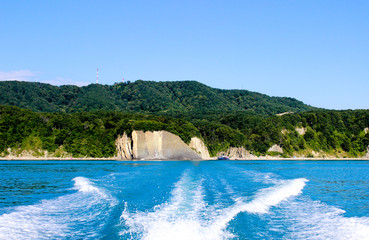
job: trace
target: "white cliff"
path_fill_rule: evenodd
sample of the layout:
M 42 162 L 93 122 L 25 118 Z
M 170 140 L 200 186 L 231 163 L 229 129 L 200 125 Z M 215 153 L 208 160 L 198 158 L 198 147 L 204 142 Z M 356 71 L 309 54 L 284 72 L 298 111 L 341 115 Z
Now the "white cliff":
M 124 160 L 139 159 L 152 159 L 175 160 L 192 160 L 209 159 L 210 157 L 206 147 L 200 139 L 191 141 L 192 145 L 191 147 L 186 144 L 178 136 L 166 131 L 142 132 L 144 131 L 133 131 L 131 140 L 125 133 L 116 140 L 117 152 L 118 157 Z
M 202 159 L 210 159 L 210 155 L 206 146 L 202 140 L 196 137 L 192 137 L 194 138 L 191 138 L 191 143 L 190 141 L 189 147 L 195 150 L 200 155 Z
M 125 132 L 122 136 L 118 136 L 118 137 L 115 142 L 117 153 L 118 158 L 120 158 L 126 160 L 131 160 L 133 156 L 132 151 L 132 142 L 131 138 L 128 137 L 126 133 Z

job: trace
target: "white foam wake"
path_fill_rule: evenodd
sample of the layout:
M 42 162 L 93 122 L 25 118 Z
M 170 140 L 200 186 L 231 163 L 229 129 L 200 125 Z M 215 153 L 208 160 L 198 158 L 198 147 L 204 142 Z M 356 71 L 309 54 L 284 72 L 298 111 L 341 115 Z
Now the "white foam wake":
M 100 188 L 96 187 L 88 178 L 82 177 L 76 177 L 72 180 L 75 182 L 73 189 L 75 189 L 79 191 L 79 192 L 92 193 L 96 193 L 102 197 L 103 198 L 109 198 L 105 191 Z
M 130 213 L 126 207 L 121 216 L 122 223 L 128 228 L 120 233 L 126 237 L 131 236 L 131 239 L 147 239 L 154 240 L 159 239 L 163 240 L 168 239 L 183 239 L 200 240 L 205 239 L 209 240 L 214 239 L 229 239 L 235 237 L 232 233 L 226 230 L 228 223 L 241 212 L 255 213 L 260 214 L 266 213 L 270 208 L 291 197 L 300 194 L 305 185 L 306 179 L 298 179 L 282 181 L 278 185 L 268 188 L 260 190 L 252 201 L 246 202 L 239 200 L 233 206 L 225 207 L 220 203 L 209 206 L 204 200 L 204 194 L 201 185 L 202 181 L 194 181 L 190 176 L 186 172 L 175 185 L 170 200 L 166 203 L 155 207 L 153 211 Z
M 369 217 L 344 217 L 343 215 L 345 211 L 332 206 L 327 205 L 318 201 L 313 201 L 307 198 L 291 203 L 285 206 L 282 206 L 277 213 L 283 216 L 279 221 L 288 222 L 287 227 L 290 230 L 289 239 L 307 239 L 311 240 L 330 239 L 341 239 L 362 240 L 369 239 Z
M 223 229 L 227 227 L 228 223 L 240 213 L 243 212 L 247 212 L 253 214 L 263 214 L 267 213 L 270 208 L 277 205 L 283 201 L 288 199 L 291 197 L 299 195 L 308 180 L 301 178 L 297 179 L 280 181 L 279 184 L 271 187 L 259 190 L 255 195 L 253 200 L 249 202 L 245 202 L 240 199 L 236 202 L 236 204 L 227 208 L 220 210 L 220 214 L 215 218 L 212 224 L 214 228 Z
M 89 239 L 98 237 L 99 229 L 103 227 L 99 222 L 106 218 L 110 207 L 118 202 L 115 199 L 109 196 L 102 190 L 92 184 L 88 178 L 78 177 L 74 179 L 75 184 L 74 188 L 79 192 L 62 196 L 55 199 L 48 200 L 44 200 L 37 204 L 25 206 L 17 206 L 11 213 L 0 215 L 0 239 L 51 239 L 70 238 Z M 91 227 L 93 224 L 94 228 Z
M 202 220 L 202 213 L 206 206 L 203 197 L 204 197 L 201 185 L 202 180 L 193 181 L 187 172 L 185 172 L 176 184 L 171 194 L 170 200 L 166 203 L 156 206 L 152 212 L 146 212 L 130 213 L 127 208 L 122 213 L 121 218 L 124 225 L 128 227 L 128 229 L 121 232 L 121 235 L 130 235 L 134 239 L 138 239 L 136 238 L 154 240 L 159 239 L 163 240 L 168 239 L 194 239 L 220 239 L 212 237 L 215 236 L 205 228 L 205 224 Z
M 308 180 L 304 178 L 298 178 L 300 179 L 286 180 L 281 180 L 280 183 L 275 186 L 260 190 L 256 195 L 254 199 L 249 203 L 248 203 L 243 206 L 244 210 L 250 213 L 266 213 L 270 207 L 274 206 L 287 199 L 291 197 L 299 195 L 302 191 L 305 185 Z

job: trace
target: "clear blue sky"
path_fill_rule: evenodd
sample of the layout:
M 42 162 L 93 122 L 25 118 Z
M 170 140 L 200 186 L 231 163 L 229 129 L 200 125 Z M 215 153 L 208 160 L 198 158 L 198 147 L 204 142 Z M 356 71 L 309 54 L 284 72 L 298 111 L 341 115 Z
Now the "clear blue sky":
M 212 87 L 227 89 L 245 89 L 275 96 L 293 97 L 313 106 L 335 109 L 369 109 L 369 1 L 312 0 L 270 1 L 256 0 L 250 1 L 244 0 L 144 1 L 140 0 L 102 1 L 36 1 L 1 0 L 0 5 L 0 80 L 13 79 L 46 82 L 54 84 L 85 84 L 94 83 L 96 79 L 96 67 L 99 67 L 99 79 L 101 84 L 111 84 L 121 81 L 122 77 L 128 80 L 144 79 L 157 81 L 196 80 Z

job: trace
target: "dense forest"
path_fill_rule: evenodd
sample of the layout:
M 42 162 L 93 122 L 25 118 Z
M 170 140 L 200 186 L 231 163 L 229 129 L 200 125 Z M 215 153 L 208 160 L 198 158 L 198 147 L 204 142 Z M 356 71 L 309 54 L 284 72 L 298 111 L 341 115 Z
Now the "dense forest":
M 157 130 L 165 130 L 173 133 L 181 137 L 184 141 L 188 143 L 192 136 L 200 136 L 198 129 L 192 124 L 184 120 L 168 117 L 130 113 L 98 111 L 92 112 L 83 112 L 70 114 L 64 113 L 37 113 L 16 107 L 4 106 L 0 106 L 0 152 L 3 156 L 8 154 L 7 148 L 17 149 L 19 153 L 25 150 L 31 150 L 42 156 L 44 149 L 51 153 L 61 149 L 71 154 L 75 157 L 111 157 L 115 155 L 115 138 L 125 132 L 129 134 L 134 130 L 152 131 Z
M 166 130 L 180 136 L 187 144 L 192 136 L 197 136 L 204 140 L 213 156 L 231 146 L 238 147 L 242 146 L 256 155 L 279 155 L 283 157 L 291 157 L 295 156 L 314 157 L 313 152 L 323 152 L 328 157 L 360 157 L 364 155 L 369 144 L 369 132 L 367 128 L 369 124 L 369 110 L 357 110 L 335 111 L 321 110 L 267 117 L 236 113 L 219 115 L 218 118 L 188 119 L 177 118 L 152 114 L 135 113 L 112 111 L 100 111 L 68 113 L 42 113 L 10 106 L 0 106 L 0 154 L 5 157 L 8 153 L 8 148 L 15 149 L 18 154 L 25 150 L 30 150 L 41 156 L 45 150 L 56 153 L 55 156 L 61 156 L 65 151 L 75 157 L 111 157 L 116 154 L 115 139 L 124 132 L 129 134 L 134 130 Z M 283 147 L 284 153 L 267 152 L 274 143 Z
M 201 119 L 223 113 L 246 113 L 265 117 L 285 112 L 301 112 L 315 109 L 293 98 L 273 97 L 245 90 L 224 90 L 212 88 L 195 81 L 157 82 L 139 80 L 131 83 L 119 83 L 112 85 L 104 85 L 94 84 L 84 87 L 80 87 L 68 85 L 59 87 L 41 83 L 12 81 L 0 82 L 0 105 L 16 106 L 38 112 L 61 112 L 70 113 L 103 110 L 108 111 L 119 111 L 141 113 L 150 113 L 181 118 L 185 116 L 191 118 L 195 117 Z

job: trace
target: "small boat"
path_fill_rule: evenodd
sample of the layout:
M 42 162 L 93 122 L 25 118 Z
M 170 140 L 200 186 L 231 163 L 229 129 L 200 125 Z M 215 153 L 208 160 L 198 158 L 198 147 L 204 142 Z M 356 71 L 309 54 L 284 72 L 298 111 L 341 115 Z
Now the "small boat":
M 230 158 L 226 156 L 222 156 L 217 158 L 219 160 L 230 160 Z

